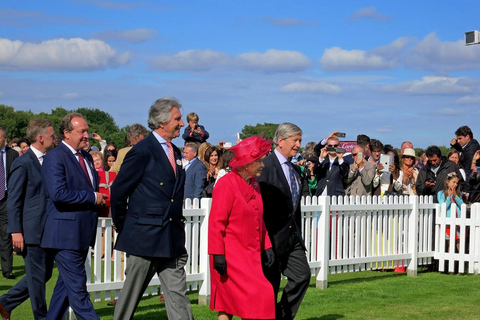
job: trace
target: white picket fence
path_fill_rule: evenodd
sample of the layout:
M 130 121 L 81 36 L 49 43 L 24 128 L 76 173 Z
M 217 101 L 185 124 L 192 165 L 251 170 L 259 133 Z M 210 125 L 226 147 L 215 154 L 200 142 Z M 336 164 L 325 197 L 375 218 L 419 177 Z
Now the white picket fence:
M 480 245 L 474 245 L 480 238 L 480 205 L 473 205 L 467 219 L 467 207 L 462 205 L 461 218 L 445 218 L 445 207 L 432 202 L 432 197 L 403 196 L 399 197 L 312 197 L 302 198 L 302 229 L 307 249 L 307 257 L 318 288 L 326 289 L 328 285 L 328 275 L 332 273 L 387 269 L 398 267 L 406 267 L 408 276 L 416 276 L 418 266 L 424 266 L 432 263 L 434 258 L 439 260 L 440 271 L 444 271 L 443 266 L 446 260 L 449 265 L 448 270 L 452 272 L 456 260 L 459 265 L 458 272 L 465 273 L 465 263 L 469 273 L 477 273 L 479 269 L 480 253 Z M 186 270 L 189 289 L 199 291 L 199 304 L 207 304 L 210 296 L 210 283 L 207 244 L 208 238 L 208 216 L 211 205 L 211 199 L 194 200 L 186 199 L 183 213 L 186 218 L 186 246 L 189 256 Z M 93 295 L 94 301 L 116 299 L 123 285 L 123 276 L 127 258 L 120 252 L 114 250 L 113 262 L 109 263 L 112 250 L 112 233 L 111 218 L 100 218 L 97 230 L 97 240 L 93 257 L 89 256 L 86 262 L 87 270 L 91 270 L 87 280 L 87 288 Z M 460 251 L 456 253 L 452 241 L 449 247 L 445 247 L 445 224 L 458 225 L 460 232 Z M 156 275 L 144 295 L 161 293 L 161 283 Z M 105 262 L 102 261 L 102 222 L 105 230 Z

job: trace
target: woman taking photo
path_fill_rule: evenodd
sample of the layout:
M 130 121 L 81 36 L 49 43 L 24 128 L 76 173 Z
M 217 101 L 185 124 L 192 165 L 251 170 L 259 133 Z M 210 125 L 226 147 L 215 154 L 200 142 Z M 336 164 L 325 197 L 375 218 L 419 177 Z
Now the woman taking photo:
M 403 180 L 402 187 L 404 195 L 416 195 L 415 183 L 419 172 L 415 166 L 416 162 L 415 150 L 407 147 L 402 155 L 401 162 L 401 170 L 403 174 Z
M 201 197 L 208 198 L 212 197 L 212 194 L 219 171 L 222 169 L 222 159 L 219 150 L 215 146 L 211 146 L 206 149 L 204 157 L 204 163 L 207 169 L 206 184 Z
M 218 320 L 230 320 L 234 315 L 244 319 L 275 319 L 275 300 L 273 288 L 269 281 L 265 278 L 262 267 L 262 256 L 266 267 L 270 267 L 274 261 L 274 255 L 263 219 L 263 204 L 259 184 L 256 179 L 264 166 L 262 160 L 271 148 L 271 142 L 259 137 L 249 137 L 231 149 L 236 156 L 229 162 L 233 170 L 219 180 L 214 190 L 208 230 L 208 252 L 210 256 L 211 280 L 211 299 L 210 308 L 218 312 Z

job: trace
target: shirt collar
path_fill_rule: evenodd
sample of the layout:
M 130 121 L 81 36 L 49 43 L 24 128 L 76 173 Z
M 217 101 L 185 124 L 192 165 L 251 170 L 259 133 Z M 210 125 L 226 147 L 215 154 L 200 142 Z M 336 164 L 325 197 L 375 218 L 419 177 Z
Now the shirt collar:
M 79 152 L 81 152 L 79 151 L 81 150 L 77 151 L 63 140 L 62 139 L 62 143 L 75 155 Z
M 152 132 L 153 134 L 160 144 L 166 144 L 167 142 L 164 138 L 160 136 L 157 132 L 153 131 Z
M 274 149 L 274 152 L 277 157 L 279 161 L 282 165 L 288 162 L 288 159 L 283 155 L 276 149 Z
M 44 156 L 45 154 L 40 151 L 31 145 L 30 148 L 34 153 L 37 158 L 40 158 Z

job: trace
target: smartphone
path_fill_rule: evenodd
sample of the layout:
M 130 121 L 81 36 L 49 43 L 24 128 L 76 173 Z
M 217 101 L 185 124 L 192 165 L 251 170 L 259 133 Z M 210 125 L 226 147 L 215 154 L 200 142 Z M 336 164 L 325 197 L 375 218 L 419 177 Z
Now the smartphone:
M 88 136 L 90 139 L 93 138 L 93 133 L 89 133 Z
M 346 137 L 346 133 L 340 132 L 338 134 L 337 132 L 337 137 L 341 138 L 345 138 Z
M 336 150 L 336 148 L 334 147 L 326 147 L 326 151 L 331 152 L 335 152 Z
M 342 154 L 346 152 L 347 151 L 343 148 L 337 148 L 334 150 L 338 153 L 342 153 Z
M 224 148 L 231 148 L 232 147 L 232 143 L 230 142 L 225 142 L 224 144 Z
M 363 158 L 363 152 L 358 152 L 357 155 L 357 157 L 362 158 Z

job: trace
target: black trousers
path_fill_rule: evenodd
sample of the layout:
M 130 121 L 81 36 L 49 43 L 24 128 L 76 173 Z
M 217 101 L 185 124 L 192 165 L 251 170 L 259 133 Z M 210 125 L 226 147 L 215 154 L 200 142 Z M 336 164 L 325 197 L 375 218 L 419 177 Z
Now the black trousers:
M 12 272 L 13 262 L 13 244 L 11 235 L 7 231 L 8 222 L 7 209 L 7 195 L 5 198 L 0 201 L 0 263 L 2 271 L 4 276 Z
M 276 305 L 276 319 L 292 320 L 295 317 L 309 285 L 311 277 L 311 272 L 304 249 L 297 235 L 292 233 L 290 250 L 281 256 L 277 256 L 274 265 L 270 268 L 264 270 L 265 276 L 271 283 L 274 289 L 275 298 L 278 296 L 282 274 L 287 278 L 287 282 L 280 300 Z

